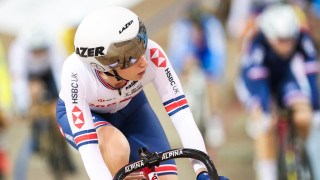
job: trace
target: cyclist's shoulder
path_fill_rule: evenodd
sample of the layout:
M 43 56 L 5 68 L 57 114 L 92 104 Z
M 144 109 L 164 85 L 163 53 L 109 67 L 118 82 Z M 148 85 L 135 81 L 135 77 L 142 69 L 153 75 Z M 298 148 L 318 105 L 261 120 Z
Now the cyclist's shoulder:
M 148 39 L 148 44 L 145 55 L 147 60 L 149 63 L 148 67 L 146 68 L 150 70 L 146 72 L 149 73 L 153 73 L 147 75 L 149 76 L 156 73 L 157 68 L 162 66 L 162 62 L 167 60 L 166 55 L 164 51 L 160 45 L 156 42 L 150 39 Z M 144 78 L 146 76 L 145 74 Z
M 73 53 L 67 57 L 64 62 L 64 66 L 71 66 L 69 67 L 77 66 L 78 62 L 82 62 L 81 61 L 77 56 L 75 53 Z
M 304 56 L 307 56 L 307 58 L 316 58 L 317 54 L 317 51 L 315 46 L 314 41 L 310 35 L 309 32 L 302 31 L 300 34 L 298 42 L 297 51 L 300 50 L 301 50 Z
M 146 56 L 147 60 L 151 60 L 155 58 L 166 58 L 166 54 L 162 47 L 156 42 L 150 39 L 148 39 L 148 43 L 146 51 Z
M 150 65 L 147 67 L 151 67 L 155 68 L 160 67 L 165 67 L 165 65 L 169 60 L 166 53 L 162 47 L 156 42 L 152 40 L 149 39 L 148 41 L 148 45 L 146 51 L 146 59 L 150 62 L 151 66 Z
M 80 60 L 78 56 L 74 53 L 69 56 L 68 56 L 64 62 L 63 67 L 63 71 L 66 72 L 70 72 L 82 74 L 86 74 L 86 73 L 90 74 L 92 70 L 90 67 Z
M 251 30 L 253 31 L 248 32 L 246 36 L 244 38 L 242 44 L 242 52 L 244 55 L 249 54 L 251 54 L 258 50 L 260 51 L 264 51 L 268 50 L 267 45 L 266 39 L 264 35 L 258 30 Z
M 252 38 L 251 36 L 251 40 L 252 44 L 256 45 L 258 44 L 265 45 L 267 41 L 267 40 L 264 34 L 258 29 L 258 30 L 253 31 L 251 34 Z
M 147 49 L 150 49 L 155 47 L 160 46 L 159 44 L 154 41 L 150 39 L 148 39 L 148 42 Z
M 262 33 L 258 31 L 254 31 L 256 32 L 251 32 L 252 34 L 246 36 L 244 40 L 243 40 L 241 56 L 241 68 L 245 68 L 245 69 L 254 67 L 257 65 L 262 65 L 266 59 L 266 58 L 269 48 L 267 48 L 265 41 L 265 39 Z

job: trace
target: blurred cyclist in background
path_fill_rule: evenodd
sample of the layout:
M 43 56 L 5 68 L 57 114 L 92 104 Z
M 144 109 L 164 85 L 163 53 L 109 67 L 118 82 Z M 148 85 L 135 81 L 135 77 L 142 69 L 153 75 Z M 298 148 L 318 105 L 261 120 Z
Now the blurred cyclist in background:
M 209 146 L 214 147 L 221 146 L 225 140 L 225 132 L 220 114 L 221 102 L 222 99 L 220 90 L 224 75 L 226 59 L 226 46 L 224 30 L 222 24 L 213 14 L 215 8 L 218 7 L 219 1 L 213 0 L 200 0 L 202 1 L 191 5 L 185 16 L 178 20 L 172 25 L 169 37 L 168 54 L 174 68 L 180 78 L 190 103 L 191 109 L 199 126 L 204 132 L 205 139 Z
M 14 98 L 15 109 L 17 114 L 24 118 L 31 120 L 32 132 L 32 138 L 27 137 L 23 144 L 17 159 L 15 173 L 15 179 L 25 179 L 29 159 L 34 152 L 39 152 L 46 157 L 53 171 L 62 174 L 61 169 L 75 170 L 69 156 L 67 146 L 63 138 L 59 139 L 55 134 L 60 134 L 59 130 L 56 125 L 55 106 L 58 95 L 59 84 L 63 59 L 60 52 L 55 48 L 48 29 L 41 25 L 33 25 L 25 28 L 12 44 L 9 50 L 9 65 L 12 81 L 12 87 Z
M 319 67 L 316 50 L 308 32 L 302 29 L 300 25 L 294 9 L 288 4 L 276 4 L 268 6 L 257 19 L 257 28 L 253 35 L 249 35 L 243 46 L 241 59 L 240 76 L 236 86 L 239 97 L 247 108 L 255 122 L 256 140 L 257 177 L 261 180 L 277 180 L 277 173 L 274 132 L 274 127 L 276 118 L 270 115 L 271 103 L 273 99 L 281 107 L 285 107 L 293 109 L 293 119 L 299 134 L 305 141 L 308 137 L 314 110 L 316 112 L 319 108 L 317 82 L 317 76 Z

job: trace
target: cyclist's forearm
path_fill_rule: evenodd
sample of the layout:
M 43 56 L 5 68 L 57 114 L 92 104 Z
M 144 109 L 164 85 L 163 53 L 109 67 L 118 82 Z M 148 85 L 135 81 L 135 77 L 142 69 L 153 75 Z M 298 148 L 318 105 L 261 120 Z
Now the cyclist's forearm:
M 171 117 L 174 125 L 176 128 L 181 140 L 183 147 L 188 148 L 197 149 L 207 153 L 203 138 L 195 122 L 194 121 L 192 114 L 189 109 L 189 108 L 183 110 Z M 195 171 L 196 171 L 201 168 L 205 168 L 205 166 L 200 161 L 196 160 L 191 160 L 191 162 Z
M 84 166 L 88 175 L 90 179 L 99 180 L 101 179 L 106 180 L 112 179 L 112 176 L 105 163 L 104 162 L 100 152 L 98 144 L 90 144 L 79 147 L 79 150 Z
M 193 119 L 193 117 L 189 109 L 185 109 L 172 117 L 173 123 L 181 139 L 182 143 L 185 148 L 191 148 L 200 150 L 204 152 L 206 152 L 204 141 L 200 132 L 196 124 Z

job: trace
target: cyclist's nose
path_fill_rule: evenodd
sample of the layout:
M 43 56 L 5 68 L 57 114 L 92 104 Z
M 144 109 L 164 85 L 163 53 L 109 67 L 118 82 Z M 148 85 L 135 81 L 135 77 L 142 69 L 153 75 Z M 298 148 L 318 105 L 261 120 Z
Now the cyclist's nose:
M 142 67 L 146 67 L 149 63 L 146 58 L 144 54 L 143 56 L 139 57 L 142 59 L 140 59 L 140 63 L 139 66 Z

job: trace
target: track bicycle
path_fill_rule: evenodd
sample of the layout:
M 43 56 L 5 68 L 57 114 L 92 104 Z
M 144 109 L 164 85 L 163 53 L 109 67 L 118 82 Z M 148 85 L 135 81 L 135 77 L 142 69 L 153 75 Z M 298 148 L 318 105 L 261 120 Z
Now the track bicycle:
M 193 149 L 182 148 L 178 149 L 174 149 L 159 153 L 155 152 L 150 153 L 146 147 L 138 148 L 138 153 L 140 157 L 140 160 L 130 163 L 123 167 L 117 172 L 113 178 L 113 180 L 130 180 L 132 179 L 137 180 L 141 179 L 152 180 L 159 180 L 158 176 L 155 170 L 156 167 L 160 165 L 160 163 L 171 159 L 182 158 L 191 158 L 196 159 L 204 163 L 204 164 L 208 170 L 209 175 L 211 180 L 227 180 L 229 179 L 222 176 L 219 177 L 216 169 L 213 162 L 207 154 L 201 151 Z
M 285 110 L 280 110 L 277 125 L 277 130 L 278 152 L 278 180 L 313 180 L 313 174 L 308 155 L 305 148 L 305 144 L 303 139 L 298 136 L 293 120 L 293 109 L 287 109 Z

